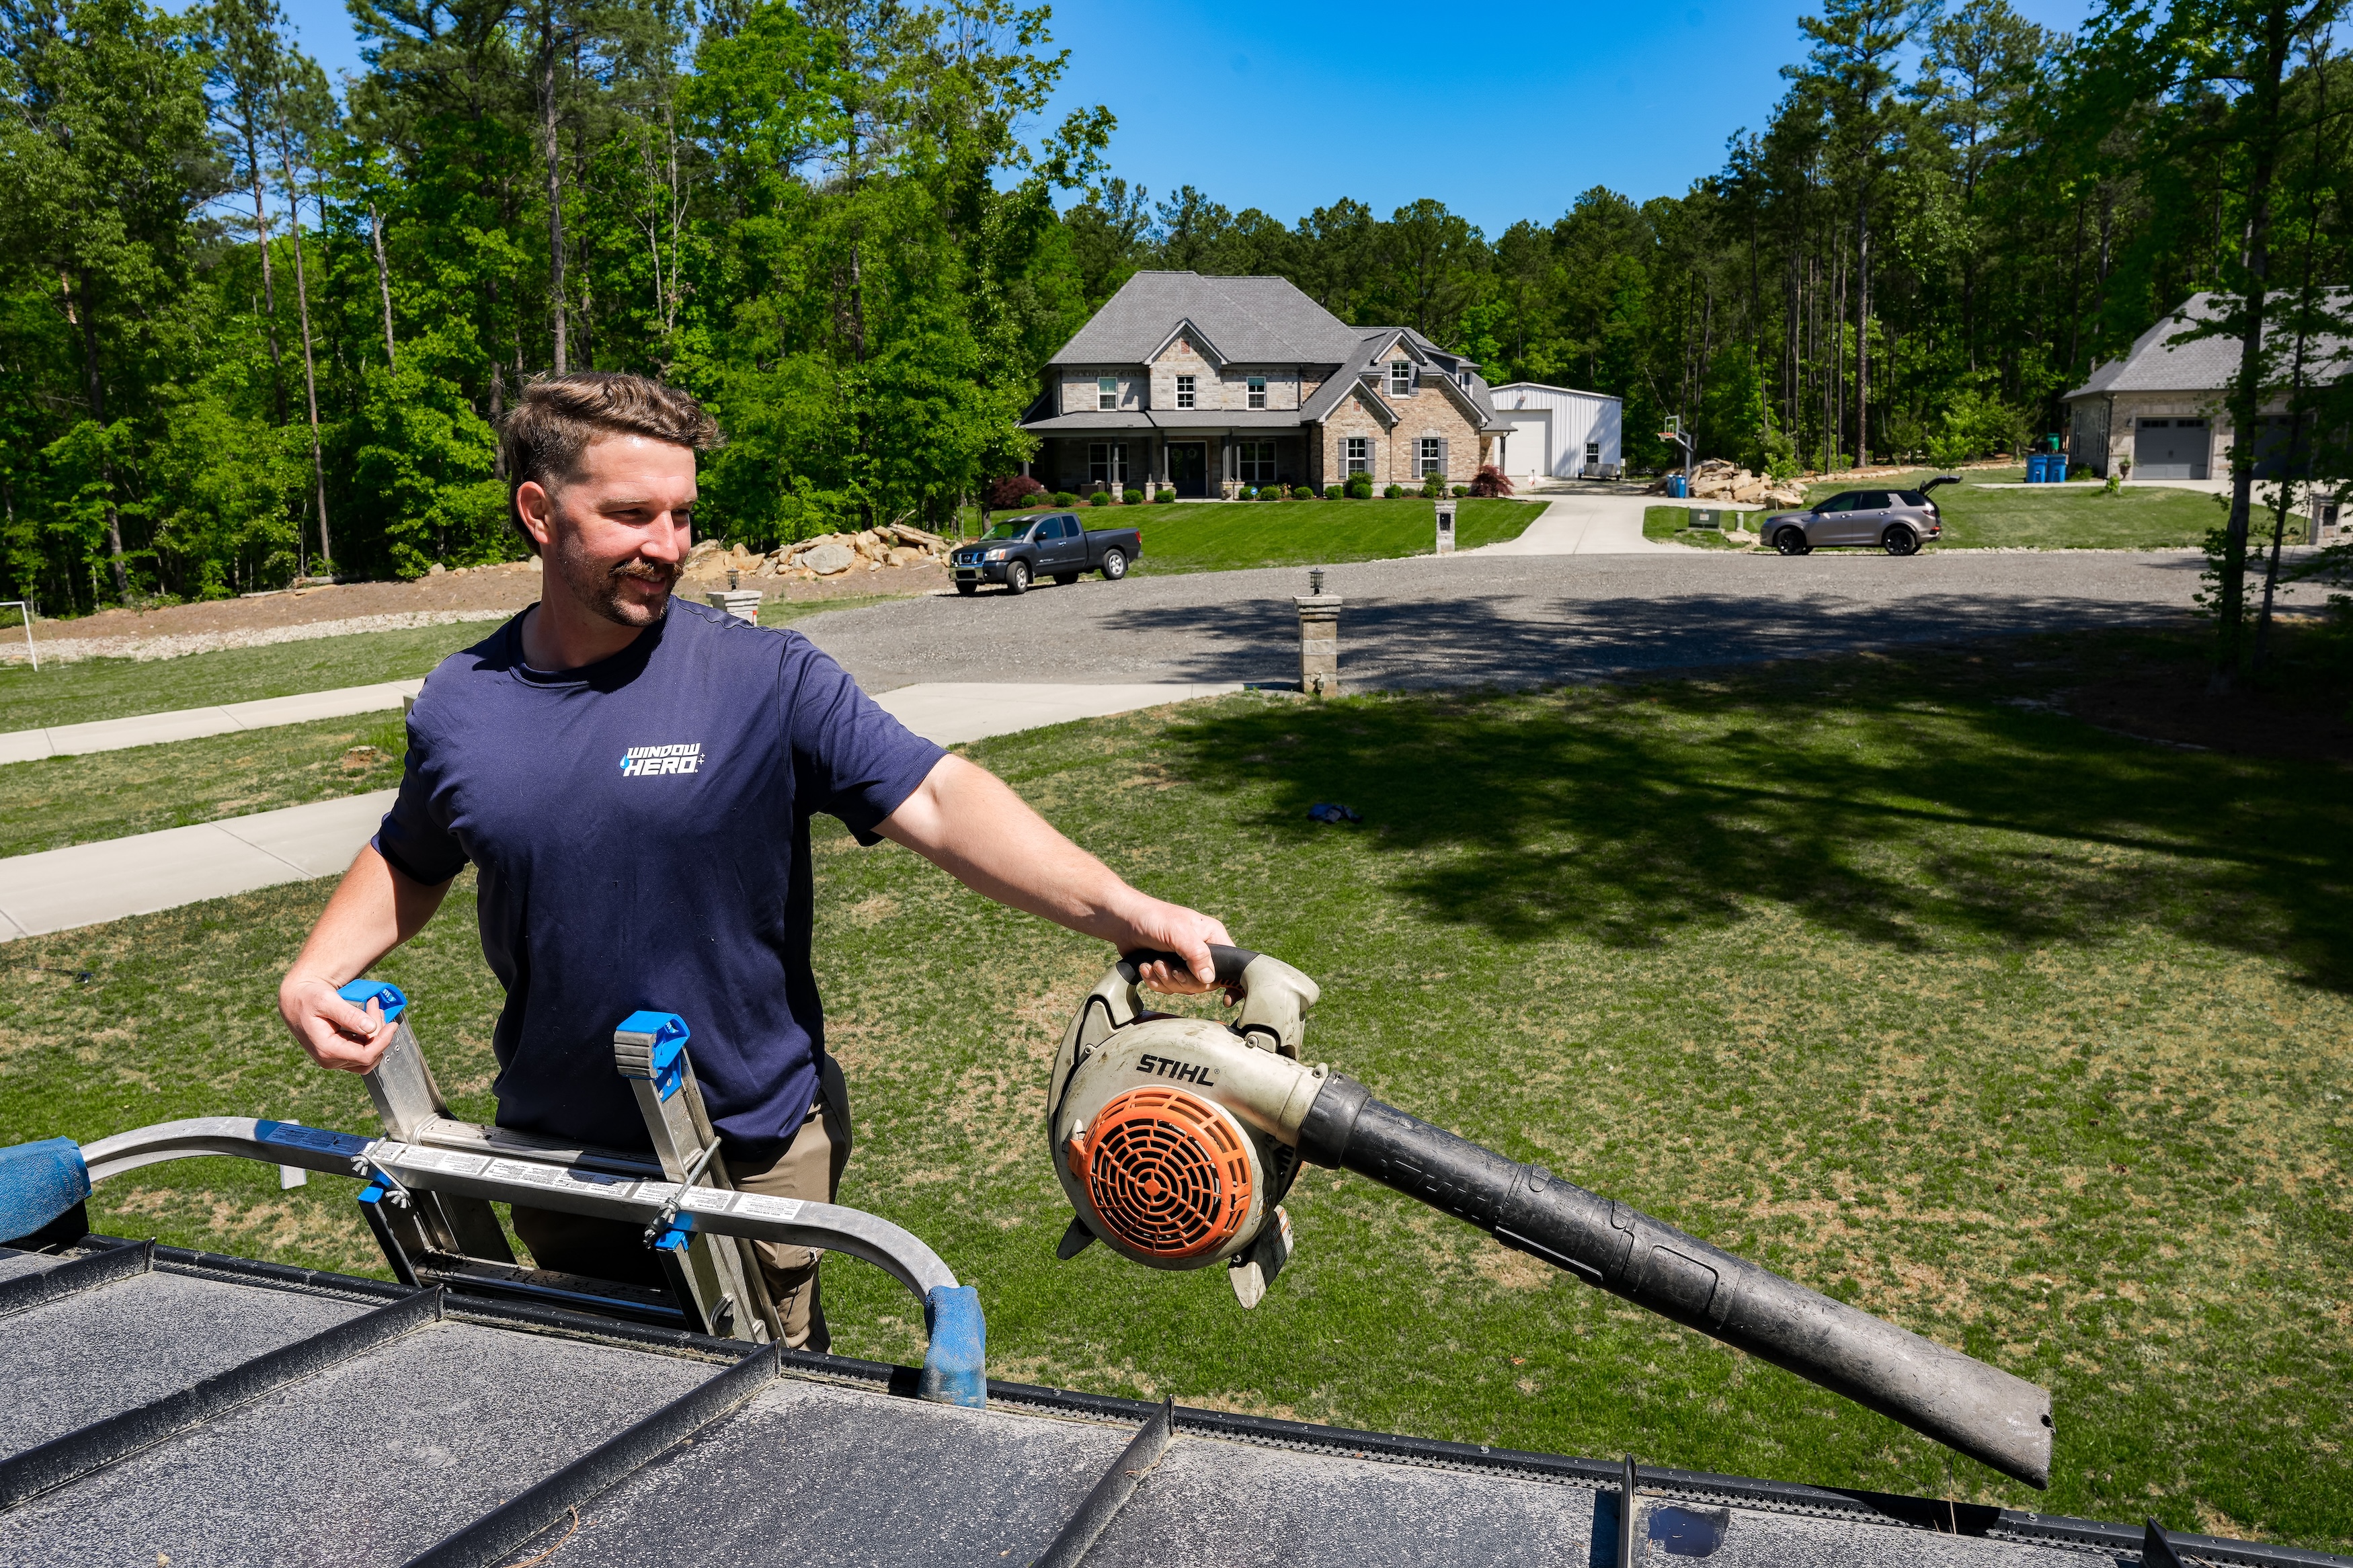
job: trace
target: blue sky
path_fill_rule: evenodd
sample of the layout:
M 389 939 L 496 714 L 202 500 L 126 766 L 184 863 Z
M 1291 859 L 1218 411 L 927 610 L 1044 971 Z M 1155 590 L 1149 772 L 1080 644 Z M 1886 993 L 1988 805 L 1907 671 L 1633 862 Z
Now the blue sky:
M 1602 184 L 1638 199 L 1677 193 L 1722 166 L 1726 139 L 1740 128 L 1760 129 L 1784 87 L 1778 70 L 1804 53 L 1796 18 L 1814 7 L 1784 0 L 1654 0 L 1648 5 L 1599 5 L 1584 0 L 1493 0 L 1439 10 L 1384 0 L 1068 0 L 1055 6 L 1053 33 L 1071 58 L 1051 120 L 1082 104 L 1108 104 L 1121 122 L 1109 154 L 1113 172 L 1161 195 L 1188 182 L 1235 211 L 1256 205 L 1286 222 L 1349 195 L 1383 215 L 1422 195 L 1435 196 L 1494 236 L 1522 216 L 1549 222 L 1587 188 Z M 341 0 L 287 0 L 302 43 L 334 75 L 361 67 Z M 2012 0 L 2021 12 L 2050 27 L 2071 27 L 2086 13 L 2089 0 Z

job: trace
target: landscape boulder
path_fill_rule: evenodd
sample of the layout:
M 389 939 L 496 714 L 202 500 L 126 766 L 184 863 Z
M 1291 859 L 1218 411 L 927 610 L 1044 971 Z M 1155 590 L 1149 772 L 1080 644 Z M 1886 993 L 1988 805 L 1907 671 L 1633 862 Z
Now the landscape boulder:
M 836 542 L 823 542 L 801 554 L 800 563 L 819 576 L 834 575 L 849 569 L 858 560 L 858 553 L 848 545 Z

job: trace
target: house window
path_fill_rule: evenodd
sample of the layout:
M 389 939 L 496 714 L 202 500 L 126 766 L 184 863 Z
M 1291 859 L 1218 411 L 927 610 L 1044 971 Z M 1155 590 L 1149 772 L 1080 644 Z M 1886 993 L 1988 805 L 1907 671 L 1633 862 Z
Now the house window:
M 1443 440 L 1438 437 L 1426 437 L 1419 439 L 1416 474 L 1423 478 L 1433 474 L 1444 475 Z
M 1344 459 L 1345 471 L 1349 473 L 1369 473 L 1371 469 L 1371 442 L 1369 437 L 1345 437 Z
M 1251 376 L 1247 379 L 1247 406 L 1251 409 L 1263 409 L 1267 407 L 1266 379 L 1262 376 Z
M 1179 375 L 1175 378 L 1175 406 L 1179 409 L 1193 409 L 1196 405 L 1196 378 L 1192 375 Z
M 1114 443 L 1098 443 L 1089 445 L 1089 480 L 1092 487 L 1124 489 L 1126 478 L 1126 446 Z
M 1238 444 L 1238 478 L 1245 483 L 1261 485 L 1273 482 L 1277 477 L 1275 464 L 1275 444 L 1271 441 L 1245 441 Z
M 1412 387 L 1411 367 L 1408 361 L 1400 359 L 1390 362 L 1388 373 L 1388 390 L 1391 395 L 1406 395 L 1410 394 Z
M 1599 442 L 1588 441 L 1585 447 L 1585 466 L 1588 470 L 1599 467 L 1601 448 Z
M 1098 410 L 1116 410 L 1119 405 L 1118 384 L 1115 376 L 1102 376 L 1097 379 Z

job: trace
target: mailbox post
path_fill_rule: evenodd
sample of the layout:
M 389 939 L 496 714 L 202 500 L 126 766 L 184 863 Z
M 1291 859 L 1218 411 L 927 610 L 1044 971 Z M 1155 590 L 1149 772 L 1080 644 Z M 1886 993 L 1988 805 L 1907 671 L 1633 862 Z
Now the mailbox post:
M 1321 697 L 1339 695 L 1339 661 L 1338 622 L 1343 597 L 1323 592 L 1323 570 L 1310 572 L 1310 594 L 1294 597 L 1300 629 L 1300 691 L 1306 695 Z
M 1439 500 L 1436 504 L 1436 552 L 1442 555 L 1454 552 L 1455 543 L 1456 501 L 1451 498 Z

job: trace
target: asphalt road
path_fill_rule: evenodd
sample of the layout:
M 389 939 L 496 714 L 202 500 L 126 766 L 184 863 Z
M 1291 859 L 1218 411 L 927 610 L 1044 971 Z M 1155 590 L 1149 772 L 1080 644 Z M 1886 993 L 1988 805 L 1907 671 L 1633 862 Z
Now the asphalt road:
M 1338 565 L 1327 570 L 1326 591 L 1341 595 L 1343 683 L 1361 689 L 1550 685 L 1643 669 L 1707 667 L 1905 643 L 1936 642 L 2168 619 L 2188 613 L 2203 563 L 2195 552 L 1934 552 L 1904 559 L 1851 551 L 1798 558 L 1681 550 L 1672 554 L 1530 556 L 1480 554 Z M 947 594 L 823 616 L 800 626 L 871 691 L 923 681 L 1093 682 L 1295 680 L 1297 674 L 1295 595 L 1307 592 L 1305 571 L 1284 569 L 1044 584 L 1016 599 L 992 588 L 966 600 Z

